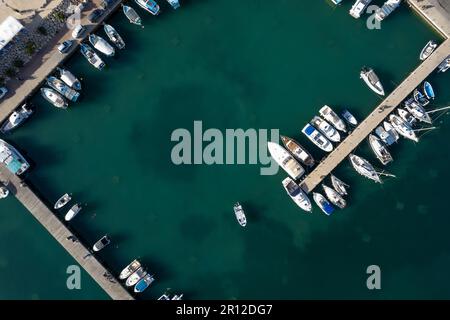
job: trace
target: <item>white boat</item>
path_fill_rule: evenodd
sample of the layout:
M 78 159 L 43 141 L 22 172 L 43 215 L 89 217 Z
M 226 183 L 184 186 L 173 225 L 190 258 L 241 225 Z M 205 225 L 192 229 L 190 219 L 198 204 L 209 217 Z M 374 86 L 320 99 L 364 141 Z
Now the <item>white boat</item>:
M 273 142 L 268 142 L 268 149 L 272 157 L 278 164 L 281 167 L 295 180 L 299 179 L 305 172 L 302 166 L 293 158 L 288 151 L 278 144 Z
M 335 209 L 334 208 L 331 204 L 323 195 L 319 193 L 313 192 L 313 198 L 315 202 L 324 213 L 329 216 L 330 215 L 334 212 Z
M 133 8 L 129 6 L 123 5 L 123 11 L 125 15 L 132 24 L 141 25 L 142 25 L 142 21 L 140 17 L 137 13 Z
M 104 24 L 104 30 L 111 42 L 119 49 L 124 49 L 125 47 L 125 43 L 121 36 L 120 35 L 115 29 L 115 28 L 108 24 Z
M 9 195 L 9 191 L 6 187 L 2 186 L 0 186 L 0 199 L 4 199 L 5 198 Z
M 31 167 L 24 157 L 20 154 L 18 150 L 4 140 L 0 139 L 0 163 L 3 163 L 10 172 L 14 174 L 19 175 L 23 174 L 27 170 Z
M 397 142 L 399 139 L 399 135 L 398 133 L 391 124 L 390 122 L 386 121 L 384 121 L 383 124 L 383 126 L 385 130 L 389 135 L 390 137 L 390 141 Z
M 402 120 L 399 116 L 392 114 L 391 114 L 389 118 L 390 122 L 394 128 L 399 134 L 408 139 L 418 142 L 418 139 L 415 133 L 412 129 L 409 124 Z
M 393 161 L 393 159 L 386 147 L 379 138 L 372 134 L 369 134 L 369 144 L 374 153 L 383 165 L 385 165 Z
M 236 218 L 239 223 L 242 227 L 245 227 L 247 223 L 247 221 L 245 213 L 240 203 L 238 201 L 233 207 Z
M 375 13 L 375 17 L 378 21 L 382 21 L 383 20 L 388 16 L 396 9 L 400 6 L 401 2 L 401 0 L 389 0 L 385 2 L 382 7 L 378 8 Z
M 69 86 L 74 89 L 78 91 L 82 90 L 81 89 L 81 82 L 68 70 L 61 68 L 57 68 L 60 74 L 60 79 Z
M 425 46 L 422 50 L 419 56 L 420 60 L 424 61 L 426 59 L 432 54 L 437 47 L 438 45 L 434 40 L 430 40 Z
M 45 100 L 46 99 L 49 102 L 54 106 L 58 108 L 65 109 L 69 106 L 67 102 L 62 95 L 61 95 L 54 90 L 49 88 L 44 87 L 40 89 L 41 94 Z
M 378 183 L 381 183 L 381 179 L 380 179 L 379 175 L 371 164 L 365 159 L 356 155 L 350 153 L 349 158 L 351 163 L 354 168 L 359 174 L 364 176 Z
M 106 65 L 103 61 L 89 45 L 81 42 L 80 46 L 80 50 L 83 56 L 87 59 L 89 63 L 99 70 L 102 70 Z
M 320 116 L 321 115 L 323 119 L 327 120 L 330 123 L 337 129 L 343 132 L 346 132 L 347 130 L 345 123 L 328 105 L 324 105 L 319 111 Z
M 302 129 L 302 133 L 304 133 L 306 137 L 318 147 L 323 150 L 327 152 L 331 152 L 333 150 L 333 146 L 329 140 L 321 133 L 311 125 L 310 124 L 306 124 L 304 128 Z
M 349 186 L 332 174 L 331 175 L 331 182 L 333 187 L 340 195 L 345 196 L 343 195 L 348 195 L 347 189 Z
M 146 290 L 154 281 L 155 280 L 153 276 L 149 274 L 146 274 L 142 279 L 137 282 L 134 288 L 134 292 L 136 293 L 140 293 Z
M 92 35 L 89 35 L 89 41 L 94 47 L 96 49 L 102 53 L 109 57 L 111 57 L 115 55 L 115 50 L 106 40 L 101 37 L 94 34 L 90 34 Z
M 368 86 L 368 87 L 376 93 L 383 96 L 385 95 L 384 89 L 382 84 L 378 77 L 372 68 L 363 67 L 360 73 L 360 77 Z
M 422 106 L 424 106 L 428 105 L 430 101 L 421 93 L 419 89 L 415 89 L 413 94 L 414 100 Z
M 441 62 L 438 66 L 438 68 L 437 66 L 438 72 L 443 73 L 447 71 L 450 67 L 450 56 L 449 56 Z
M 356 0 L 356 1 L 351 8 L 349 12 L 351 16 L 357 19 L 358 18 L 360 18 L 361 14 L 363 14 L 366 9 L 371 2 L 373 0 Z
M 408 112 L 413 116 L 420 121 L 430 124 L 432 123 L 432 119 L 421 105 L 417 103 L 414 99 L 410 99 L 406 101 L 405 102 L 405 107 Z
M 65 216 L 65 220 L 67 221 L 71 221 L 81 210 L 82 208 L 81 204 L 76 203 L 70 210 L 69 210 Z
M 94 252 L 97 252 L 101 250 L 105 247 L 110 244 L 111 240 L 110 239 L 107 235 L 105 235 L 94 244 L 93 249 Z
M 152 0 L 135 0 L 136 3 L 142 8 L 153 15 L 158 15 L 160 12 L 160 8 L 156 1 Z
M 167 0 L 167 2 L 171 5 L 173 9 L 178 9 L 180 7 L 180 3 L 179 0 Z
M 317 129 L 323 134 L 325 135 L 328 140 L 335 142 L 339 142 L 341 138 L 339 132 L 331 125 L 325 120 L 317 116 L 316 116 L 311 120 L 310 124 L 314 126 Z
M 11 131 L 19 126 L 29 118 L 33 113 L 33 108 L 29 107 L 26 103 L 21 106 L 21 107 L 14 111 L 2 125 L 0 129 L 1 132 L 5 134 Z
M 402 108 L 397 108 L 397 112 L 401 119 L 411 126 L 412 128 L 417 121 L 417 119 L 409 113 L 409 112 Z
M 133 273 L 141 267 L 141 263 L 136 259 L 135 259 L 127 266 L 122 270 L 119 276 L 119 279 L 122 280 L 126 279 Z
M 80 93 L 75 90 L 71 88 L 61 80 L 53 76 L 51 76 L 46 79 L 46 83 L 47 85 L 61 94 L 70 101 L 75 102 L 78 100 Z
M 287 150 L 291 152 L 294 156 L 296 158 L 305 165 L 309 167 L 310 167 L 314 166 L 315 162 L 311 154 L 302 146 L 296 141 L 293 139 L 285 136 L 281 136 L 281 139 L 283 144 Z
M 302 209 L 307 212 L 311 212 L 312 208 L 311 202 L 310 201 L 307 195 L 303 191 L 298 184 L 293 181 L 289 176 L 282 181 L 282 184 L 287 193 L 296 204 Z
M 70 194 L 66 193 L 58 199 L 54 206 L 55 211 L 56 210 L 60 209 L 66 205 L 66 204 L 70 202 L 72 198 Z
M 327 197 L 330 202 L 336 206 L 341 209 L 345 208 L 347 204 L 345 199 L 334 189 L 329 187 L 324 184 L 322 184 L 322 186 Z
M 342 117 L 351 125 L 356 127 L 358 125 L 358 121 L 356 119 L 349 111 L 345 109 L 342 113 Z
M 125 283 L 125 285 L 129 287 L 133 286 L 141 279 L 145 276 L 147 275 L 147 273 L 144 269 L 143 267 L 139 267 L 137 270 L 128 277 Z

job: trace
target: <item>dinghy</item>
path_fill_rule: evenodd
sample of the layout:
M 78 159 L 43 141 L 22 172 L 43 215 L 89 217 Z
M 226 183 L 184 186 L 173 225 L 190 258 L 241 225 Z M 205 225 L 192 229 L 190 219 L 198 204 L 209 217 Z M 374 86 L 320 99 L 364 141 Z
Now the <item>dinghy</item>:
M 56 203 L 55 202 L 54 209 L 57 210 L 63 208 L 66 204 L 70 202 L 72 198 L 68 193 L 67 193 L 60 197 Z

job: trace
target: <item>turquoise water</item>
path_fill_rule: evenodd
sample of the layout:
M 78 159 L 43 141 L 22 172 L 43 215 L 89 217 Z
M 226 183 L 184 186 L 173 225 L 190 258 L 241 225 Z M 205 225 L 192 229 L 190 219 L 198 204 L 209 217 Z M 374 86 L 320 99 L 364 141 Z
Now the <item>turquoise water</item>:
M 177 127 L 192 130 L 194 120 L 201 120 L 204 128 L 279 128 L 282 134 L 297 138 L 319 159 L 324 155 L 302 137 L 299 131 L 324 103 L 340 110 L 347 107 L 361 120 L 381 101 L 359 80 L 359 71 L 362 65 L 374 66 L 389 92 L 418 65 L 418 54 L 426 41 L 440 37 L 404 6 L 384 22 L 381 30 L 368 30 L 363 19 L 355 20 L 348 15 L 349 2 L 336 9 L 326 1 L 301 2 L 292 0 L 278 1 L 276 6 L 266 1 L 244 1 L 232 9 L 226 0 L 184 1 L 182 8 L 174 12 L 164 2 L 162 15 L 155 18 L 140 10 L 145 29 L 129 24 L 119 11 L 110 21 L 125 38 L 128 47 L 112 59 L 104 58 L 109 66 L 103 71 L 96 71 L 77 53 L 66 66 L 83 79 L 83 98 L 66 111 L 56 110 L 37 95 L 33 100 L 37 106 L 36 116 L 9 138 L 35 164 L 28 176 L 29 180 L 50 203 L 66 192 L 72 192 L 77 201 L 88 205 L 71 225 L 87 243 L 93 243 L 106 232 L 115 243 L 99 255 L 116 273 L 138 256 L 158 280 L 142 297 L 148 299 L 156 298 L 168 287 L 190 299 L 329 298 L 450 298 L 449 281 L 450 252 L 447 243 L 447 226 L 450 221 L 445 196 L 449 173 L 444 159 L 448 157 L 447 139 L 450 135 L 450 122 L 445 116 L 437 121 L 439 129 L 425 135 L 419 145 L 403 140 L 391 150 L 396 161 L 387 169 L 398 176 L 378 186 L 359 176 L 344 162 L 335 173 L 352 186 L 348 208 L 331 217 L 324 216 L 317 207 L 309 215 L 298 210 L 280 185 L 285 175 L 261 176 L 258 165 L 174 166 L 170 160 L 171 134 Z M 74 262 L 13 198 L 0 202 L 0 298 L 103 299 L 107 297 L 85 273 L 82 277 L 82 290 L 68 291 L 65 286 L 66 267 Z M 438 95 L 435 106 L 449 105 L 448 73 L 430 78 Z M 380 265 L 382 273 L 382 290 L 374 292 L 366 288 L 366 267 L 373 264 Z M 238 200 L 243 203 L 248 215 L 248 226 L 244 231 L 235 221 L 231 206 Z M 367 144 L 363 144 L 356 152 L 377 163 Z M 31 270 L 39 276 L 28 279 L 23 275 Z

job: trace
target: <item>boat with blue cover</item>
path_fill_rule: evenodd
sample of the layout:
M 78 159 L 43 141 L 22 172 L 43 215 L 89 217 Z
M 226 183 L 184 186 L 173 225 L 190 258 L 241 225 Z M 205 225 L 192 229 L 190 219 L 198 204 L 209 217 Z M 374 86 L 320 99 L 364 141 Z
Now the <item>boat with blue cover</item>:
M 425 94 L 428 99 L 434 99 L 435 97 L 435 93 L 433 88 L 429 82 L 427 81 L 426 80 L 423 84 L 423 90 Z
M 321 133 L 311 125 L 310 124 L 306 124 L 304 128 L 302 129 L 302 133 L 313 143 L 318 147 L 324 151 L 329 152 L 333 151 L 333 146 L 329 140 Z
M 313 194 L 313 198 L 316 203 L 323 212 L 327 215 L 331 215 L 335 210 L 335 209 L 332 205 L 322 194 L 314 192 Z
M 136 4 L 140 5 L 139 6 L 153 15 L 158 15 L 160 12 L 160 8 L 156 1 L 152 0 L 135 0 Z
M 0 139 L 0 163 L 3 163 L 10 172 L 14 174 L 19 175 L 23 174 L 30 166 L 26 160 L 13 146 L 9 144 L 4 140 Z
M 154 281 L 154 277 L 151 275 L 147 273 L 142 279 L 138 281 L 134 288 L 134 292 L 139 293 L 140 293 L 146 290 Z

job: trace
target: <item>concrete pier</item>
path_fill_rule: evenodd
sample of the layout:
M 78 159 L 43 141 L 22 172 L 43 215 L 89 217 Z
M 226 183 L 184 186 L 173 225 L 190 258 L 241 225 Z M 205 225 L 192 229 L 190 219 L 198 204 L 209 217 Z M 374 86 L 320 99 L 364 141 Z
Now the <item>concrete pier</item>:
M 86 246 L 79 241 L 74 242 L 69 238 L 76 237 L 64 224 L 29 187 L 24 184 L 19 177 L 11 173 L 2 165 L 0 165 L 0 181 L 4 181 L 8 182 L 8 188 L 10 195 L 14 195 L 39 222 L 64 248 L 77 262 L 99 285 L 112 299 L 119 300 L 134 300 L 134 298 L 97 258 L 92 253 Z

